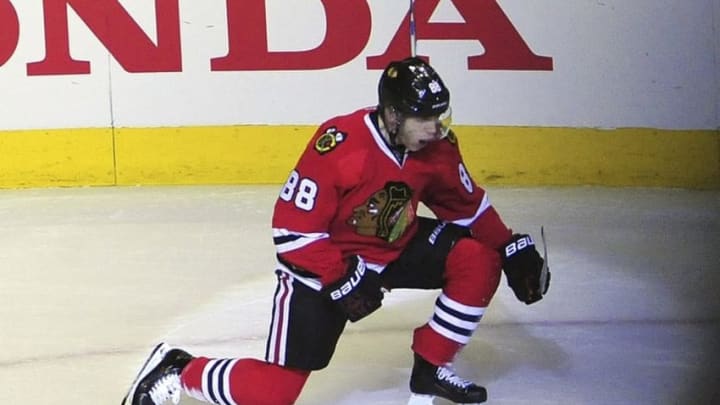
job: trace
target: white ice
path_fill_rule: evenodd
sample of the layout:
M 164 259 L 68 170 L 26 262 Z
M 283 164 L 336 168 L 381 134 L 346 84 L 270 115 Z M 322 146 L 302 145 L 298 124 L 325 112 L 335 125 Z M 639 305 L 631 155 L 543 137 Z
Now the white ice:
M 0 191 L 0 404 L 85 405 L 118 404 L 153 344 L 164 340 L 198 354 L 216 357 L 262 357 L 274 286 L 270 217 L 278 186 L 203 186 L 195 187 L 122 187 Z M 720 191 L 583 187 L 579 188 L 489 188 L 491 199 L 507 223 L 516 230 L 537 235 L 542 224 L 547 234 L 552 283 L 546 299 L 529 307 L 516 301 L 504 280 L 477 333 L 455 363 L 459 374 L 487 386 L 491 404 L 720 404 L 720 293 Z M 348 328 L 328 369 L 312 374 L 298 405 L 406 404 L 412 352 L 408 349 L 413 328 L 429 318 L 435 295 L 432 291 L 393 291 L 386 299 L 382 310 Z M 200 404 L 184 397 L 182 404 Z

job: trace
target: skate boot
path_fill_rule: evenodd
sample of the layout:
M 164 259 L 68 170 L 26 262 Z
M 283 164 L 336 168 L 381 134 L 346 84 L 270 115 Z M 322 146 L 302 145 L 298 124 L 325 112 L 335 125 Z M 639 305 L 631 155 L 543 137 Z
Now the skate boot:
M 411 398 L 408 405 L 432 405 L 433 398 L 438 397 L 443 398 L 457 404 L 475 404 L 487 401 L 487 393 L 485 388 L 463 379 L 459 377 L 449 368 L 442 366 L 436 366 L 428 362 L 416 353 L 410 381 L 410 389 L 412 393 Z
M 128 393 L 120 405 L 162 405 L 169 399 L 174 405 L 179 403 L 182 391 L 180 380 L 180 373 L 193 357 L 188 353 L 179 349 L 171 349 L 166 343 L 159 343 L 152 352 L 139 372 Z

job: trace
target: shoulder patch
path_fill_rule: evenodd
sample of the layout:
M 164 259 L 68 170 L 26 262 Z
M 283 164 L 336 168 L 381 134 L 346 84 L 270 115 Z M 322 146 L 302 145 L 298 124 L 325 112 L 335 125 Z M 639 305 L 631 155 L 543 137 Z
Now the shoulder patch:
M 346 134 L 340 131 L 338 131 L 336 127 L 329 127 L 323 134 L 318 137 L 315 143 L 314 147 L 317 152 L 322 155 L 331 151 L 339 144 L 343 142 L 346 138 Z

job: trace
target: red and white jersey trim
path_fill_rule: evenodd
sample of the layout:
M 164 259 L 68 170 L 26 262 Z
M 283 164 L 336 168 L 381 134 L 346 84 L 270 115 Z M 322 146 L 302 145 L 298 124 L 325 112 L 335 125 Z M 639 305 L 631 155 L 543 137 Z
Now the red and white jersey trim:
M 273 228 L 273 238 L 277 238 L 284 237 L 292 237 L 292 239 L 288 238 L 289 240 L 275 244 L 277 252 L 281 254 L 300 249 L 310 244 L 320 240 L 329 238 L 329 234 L 325 232 L 304 233 L 291 231 L 291 230 L 283 228 Z
M 377 130 L 372 121 L 369 113 L 364 116 L 364 121 L 367 127 L 378 147 L 386 156 L 391 162 L 400 168 L 402 168 L 405 161 L 407 157 L 407 153 L 406 151 L 403 157 L 402 163 L 398 161 L 393 153 L 390 149 L 381 133 Z
M 487 192 L 483 197 L 481 202 L 478 208 L 473 216 L 469 218 L 459 219 L 452 221 L 454 223 L 458 225 L 469 227 L 488 209 L 492 206 L 491 205 Z

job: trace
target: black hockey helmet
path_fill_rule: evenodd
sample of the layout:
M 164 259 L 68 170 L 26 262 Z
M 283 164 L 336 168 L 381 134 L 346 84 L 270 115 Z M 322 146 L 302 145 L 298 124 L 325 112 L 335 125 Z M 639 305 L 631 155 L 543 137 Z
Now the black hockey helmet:
M 380 108 L 389 107 L 394 107 L 400 112 L 405 114 L 428 117 L 433 116 L 439 116 L 448 110 L 450 99 L 449 91 L 436 71 L 422 59 L 415 57 L 411 57 L 400 61 L 393 61 L 385 68 L 379 82 L 378 91 Z

